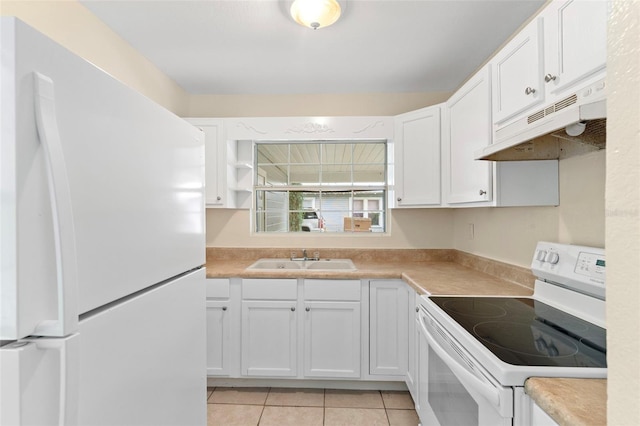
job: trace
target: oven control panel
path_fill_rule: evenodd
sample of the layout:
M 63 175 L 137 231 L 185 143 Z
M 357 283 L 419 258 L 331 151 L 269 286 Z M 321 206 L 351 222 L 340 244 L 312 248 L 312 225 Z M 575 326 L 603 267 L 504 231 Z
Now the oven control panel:
M 604 298 L 605 289 L 606 265 L 604 249 L 591 247 L 544 242 L 538 242 L 531 265 L 532 272 L 540 279 L 549 282 L 556 283 L 561 286 L 571 288 L 581 292 Z

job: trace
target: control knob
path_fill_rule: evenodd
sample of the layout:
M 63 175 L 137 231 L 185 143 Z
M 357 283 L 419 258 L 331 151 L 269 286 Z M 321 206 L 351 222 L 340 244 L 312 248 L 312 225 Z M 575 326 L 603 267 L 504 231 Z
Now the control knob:
M 535 256 L 535 259 L 539 261 L 544 262 L 547 254 L 548 253 L 544 250 L 538 250 Z
M 547 253 L 544 259 L 547 262 L 553 264 L 557 264 L 559 260 L 559 256 L 557 252 L 550 252 L 548 253 Z

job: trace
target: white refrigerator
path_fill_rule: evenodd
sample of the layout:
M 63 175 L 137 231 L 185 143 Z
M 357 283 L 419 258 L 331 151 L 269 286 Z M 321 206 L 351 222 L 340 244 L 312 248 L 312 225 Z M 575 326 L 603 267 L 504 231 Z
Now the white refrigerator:
M 1 57 L 0 94 L 0 264 L 0 425 L 204 425 L 206 421 L 206 381 L 204 187 L 204 145 L 202 132 L 15 18 L 1 17 L 0 22 Z

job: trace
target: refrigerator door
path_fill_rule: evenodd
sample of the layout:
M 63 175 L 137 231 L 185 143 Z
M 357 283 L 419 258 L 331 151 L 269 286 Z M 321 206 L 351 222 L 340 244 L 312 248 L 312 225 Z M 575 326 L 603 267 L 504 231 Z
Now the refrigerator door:
M 40 338 L 14 342 L 0 348 L 0 369 L 2 376 L 0 383 L 0 424 L 5 426 L 14 425 L 77 425 L 78 374 L 79 358 L 79 336 L 75 334 L 65 338 Z
M 4 17 L 0 21 L 2 60 L 1 132 L 2 214 L 2 261 L 0 294 L 2 301 L 2 323 L 14 323 L 17 331 L 2 333 L 1 339 L 18 339 L 34 333 L 33 329 L 43 321 L 58 318 L 60 292 L 55 278 L 59 274 L 56 263 L 55 210 L 51 206 L 47 159 L 37 118 L 38 100 L 36 73 L 49 82 L 55 119 L 48 121 L 56 124 L 67 181 L 77 257 L 78 313 L 84 313 L 205 264 L 204 209 L 204 145 L 202 132 L 18 20 Z M 21 310 L 37 313 L 35 319 L 27 313 L 24 327 Z
M 78 421 L 79 425 L 206 425 L 206 382 L 205 271 L 201 269 L 154 288 L 80 320 L 81 350 L 79 408 Z

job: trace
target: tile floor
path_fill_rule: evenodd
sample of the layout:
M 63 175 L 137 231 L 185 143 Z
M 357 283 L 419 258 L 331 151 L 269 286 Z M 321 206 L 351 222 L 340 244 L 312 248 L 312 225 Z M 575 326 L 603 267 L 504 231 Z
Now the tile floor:
M 412 400 L 408 392 L 388 391 L 365 391 L 322 389 L 259 388 L 207 388 L 207 426 L 268 426 L 272 425 L 283 426 L 358 426 L 362 425 L 371 426 L 383 425 L 390 426 L 416 426 L 419 422 Z

